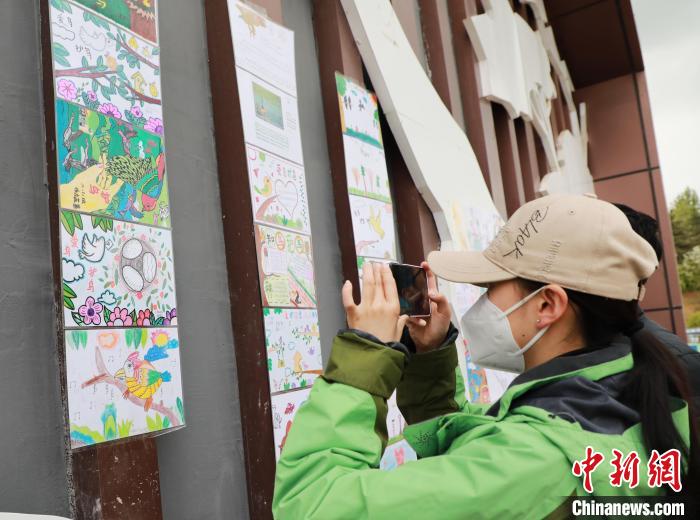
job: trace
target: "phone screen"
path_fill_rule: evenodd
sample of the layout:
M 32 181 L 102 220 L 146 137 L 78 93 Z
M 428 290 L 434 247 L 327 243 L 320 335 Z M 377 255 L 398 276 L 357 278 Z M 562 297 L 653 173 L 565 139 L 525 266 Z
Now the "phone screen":
M 391 263 L 390 268 L 397 285 L 400 304 L 400 313 L 412 316 L 430 316 L 430 302 L 428 296 L 427 276 L 425 272 L 421 267 L 405 264 Z

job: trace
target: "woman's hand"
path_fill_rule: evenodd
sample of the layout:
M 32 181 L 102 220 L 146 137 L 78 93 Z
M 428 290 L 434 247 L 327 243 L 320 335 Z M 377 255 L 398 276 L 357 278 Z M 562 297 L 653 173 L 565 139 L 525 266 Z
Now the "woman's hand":
M 407 323 L 411 337 L 416 347 L 417 352 L 425 352 L 439 348 L 443 343 L 450 325 L 451 311 L 446 297 L 437 291 L 437 279 L 426 261 L 421 263 L 421 267 L 426 271 L 431 310 L 431 316 L 428 318 L 411 318 Z
M 355 305 L 352 293 L 352 285 L 350 281 L 346 281 L 342 289 L 342 299 L 347 317 L 347 322 L 350 328 L 361 330 L 374 336 L 383 342 L 387 343 L 399 340 L 408 319 L 406 315 L 400 316 L 400 306 L 396 284 L 388 264 L 365 262 L 363 266 L 362 277 L 362 300 L 359 305 Z

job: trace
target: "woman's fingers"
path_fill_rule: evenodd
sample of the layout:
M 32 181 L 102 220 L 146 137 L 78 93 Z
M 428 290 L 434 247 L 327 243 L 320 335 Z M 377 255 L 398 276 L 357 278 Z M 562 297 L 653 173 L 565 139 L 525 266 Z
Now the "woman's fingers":
M 409 320 L 409 315 L 400 315 L 396 325 L 396 330 L 394 336 L 394 341 L 399 341 L 403 333 L 404 328 Z
M 431 269 L 427 261 L 423 261 L 420 266 L 425 270 L 427 278 L 427 283 L 429 292 L 438 292 L 437 282 L 437 278 Z
M 367 261 L 363 264 L 362 275 L 362 297 L 363 301 L 368 302 L 372 302 L 374 298 L 375 292 L 375 284 L 374 269 L 372 263 Z
M 436 304 L 435 310 L 437 313 L 449 316 L 451 315 L 451 313 L 448 301 L 445 295 L 437 292 L 429 292 L 429 297 L 431 301 Z
M 406 325 L 410 328 L 416 327 L 421 328 L 425 327 L 428 323 L 425 319 L 416 317 L 410 317 Z
M 357 307 L 354 301 L 352 290 L 352 284 L 349 280 L 344 283 L 342 290 L 342 300 L 345 310 L 348 315 L 355 313 Z
M 400 308 L 397 286 L 390 268 L 388 264 L 381 264 L 381 272 L 383 291 L 385 302 L 396 309 Z
M 372 262 L 373 274 L 375 285 L 373 299 L 369 300 L 371 302 L 375 304 L 382 304 L 385 299 L 384 294 L 383 283 L 382 268 L 382 264 L 377 262 Z

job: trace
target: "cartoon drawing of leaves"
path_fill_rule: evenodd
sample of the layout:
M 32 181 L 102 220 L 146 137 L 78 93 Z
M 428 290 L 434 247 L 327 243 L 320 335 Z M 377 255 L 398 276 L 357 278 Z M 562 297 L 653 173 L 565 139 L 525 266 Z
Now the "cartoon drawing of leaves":
M 54 61 L 58 64 L 64 67 L 70 67 L 70 63 L 67 59 L 69 52 L 63 45 L 57 42 L 53 42 L 52 46 Z
M 73 301 L 77 296 L 70 286 L 69 287 L 64 281 L 62 285 L 63 293 L 63 298 L 64 306 L 70 310 L 75 310 L 75 306 Z
M 110 318 L 111 310 L 104 306 L 103 313 L 104 323 L 106 324 L 108 323 Z
M 145 346 L 147 342 L 148 336 L 146 329 L 141 329 L 141 335 L 140 346 L 143 347 Z
M 72 236 L 75 230 L 75 223 L 73 213 L 69 211 L 60 211 L 60 220 L 67 233 Z
M 184 424 L 185 422 L 184 413 L 184 409 L 182 399 L 178 396 L 176 400 L 177 407 L 180 418 L 182 423 Z
M 83 228 L 83 224 L 81 215 L 77 213 L 73 213 L 75 228 L 82 230 Z
M 127 329 L 125 333 L 125 340 L 128 347 L 131 347 L 132 343 L 133 343 L 134 329 Z
M 83 321 L 82 318 L 78 312 L 72 312 L 71 315 L 76 325 L 83 325 Z
M 70 5 L 67 1 L 63 0 L 51 0 L 50 2 L 53 7 L 63 12 L 72 13 L 72 10 Z

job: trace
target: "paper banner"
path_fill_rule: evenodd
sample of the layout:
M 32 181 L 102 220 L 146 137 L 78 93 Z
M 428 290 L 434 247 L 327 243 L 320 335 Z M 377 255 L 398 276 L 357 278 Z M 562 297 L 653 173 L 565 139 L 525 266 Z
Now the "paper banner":
M 77 2 L 103 16 L 130 30 L 144 38 L 153 42 L 157 42 L 156 7 L 157 0 L 74 0 Z M 68 3 L 63 0 L 52 0 L 52 4 L 57 4 Z
M 297 102 L 296 98 L 274 86 L 239 68 L 237 72 L 237 77 L 245 141 L 262 149 L 299 164 L 303 164 Z
M 378 103 L 375 95 L 342 75 L 336 72 L 336 82 L 341 118 L 341 129 L 344 135 L 356 138 L 379 148 L 383 147 L 379 120 Z
M 371 257 L 381 259 L 396 259 L 396 246 L 393 211 L 392 204 L 366 198 L 349 195 L 356 252 L 357 256 Z
M 294 32 L 277 24 L 273 23 L 249 6 L 239 2 L 229 1 L 229 13 L 232 32 L 236 66 L 253 73 L 267 82 L 290 94 L 296 96 L 296 83 L 294 45 Z
M 263 307 L 291 307 L 312 308 L 316 307 L 316 301 L 311 243 L 309 236 L 303 235 L 265 226 L 255 225 L 258 253 L 260 282 L 263 292 Z
M 284 160 L 274 155 L 251 146 L 247 144 L 248 169 L 255 222 L 268 223 L 309 234 L 310 227 L 305 176 L 304 169 L 296 164 Z
M 159 432 L 184 425 L 185 421 L 180 374 L 180 346 L 176 328 L 148 329 L 106 329 L 66 331 L 66 370 L 71 446 L 75 448 L 147 433 Z
M 391 202 L 391 196 L 385 156 L 383 150 L 356 138 L 345 136 L 343 138 L 345 157 L 348 193 L 371 198 L 386 202 Z
M 161 99 L 159 48 L 132 34 L 110 21 L 66 0 L 51 0 L 50 5 L 53 61 L 56 97 L 80 104 L 116 118 L 125 120 L 137 127 L 162 135 L 163 131 Z
M 277 392 L 310 386 L 323 369 L 317 311 L 312 309 L 294 309 L 266 308 L 263 310 L 270 385 L 271 392 Z
M 62 100 L 56 100 L 57 135 L 61 137 L 57 145 L 59 167 L 60 207 L 131 221 L 166 227 L 170 226 L 170 207 L 166 179 L 164 151 L 161 136 L 134 128 L 128 123 Z
M 88 327 L 159 326 L 171 324 L 176 316 L 176 301 L 174 281 L 171 231 L 65 211 L 61 211 L 62 274 L 64 321 L 66 327 Z
M 283 448 L 292 425 L 295 415 L 304 402 L 308 399 L 311 389 L 302 389 L 271 396 L 271 400 L 273 427 L 273 433 L 274 437 L 276 458 L 279 459 L 281 451 Z

